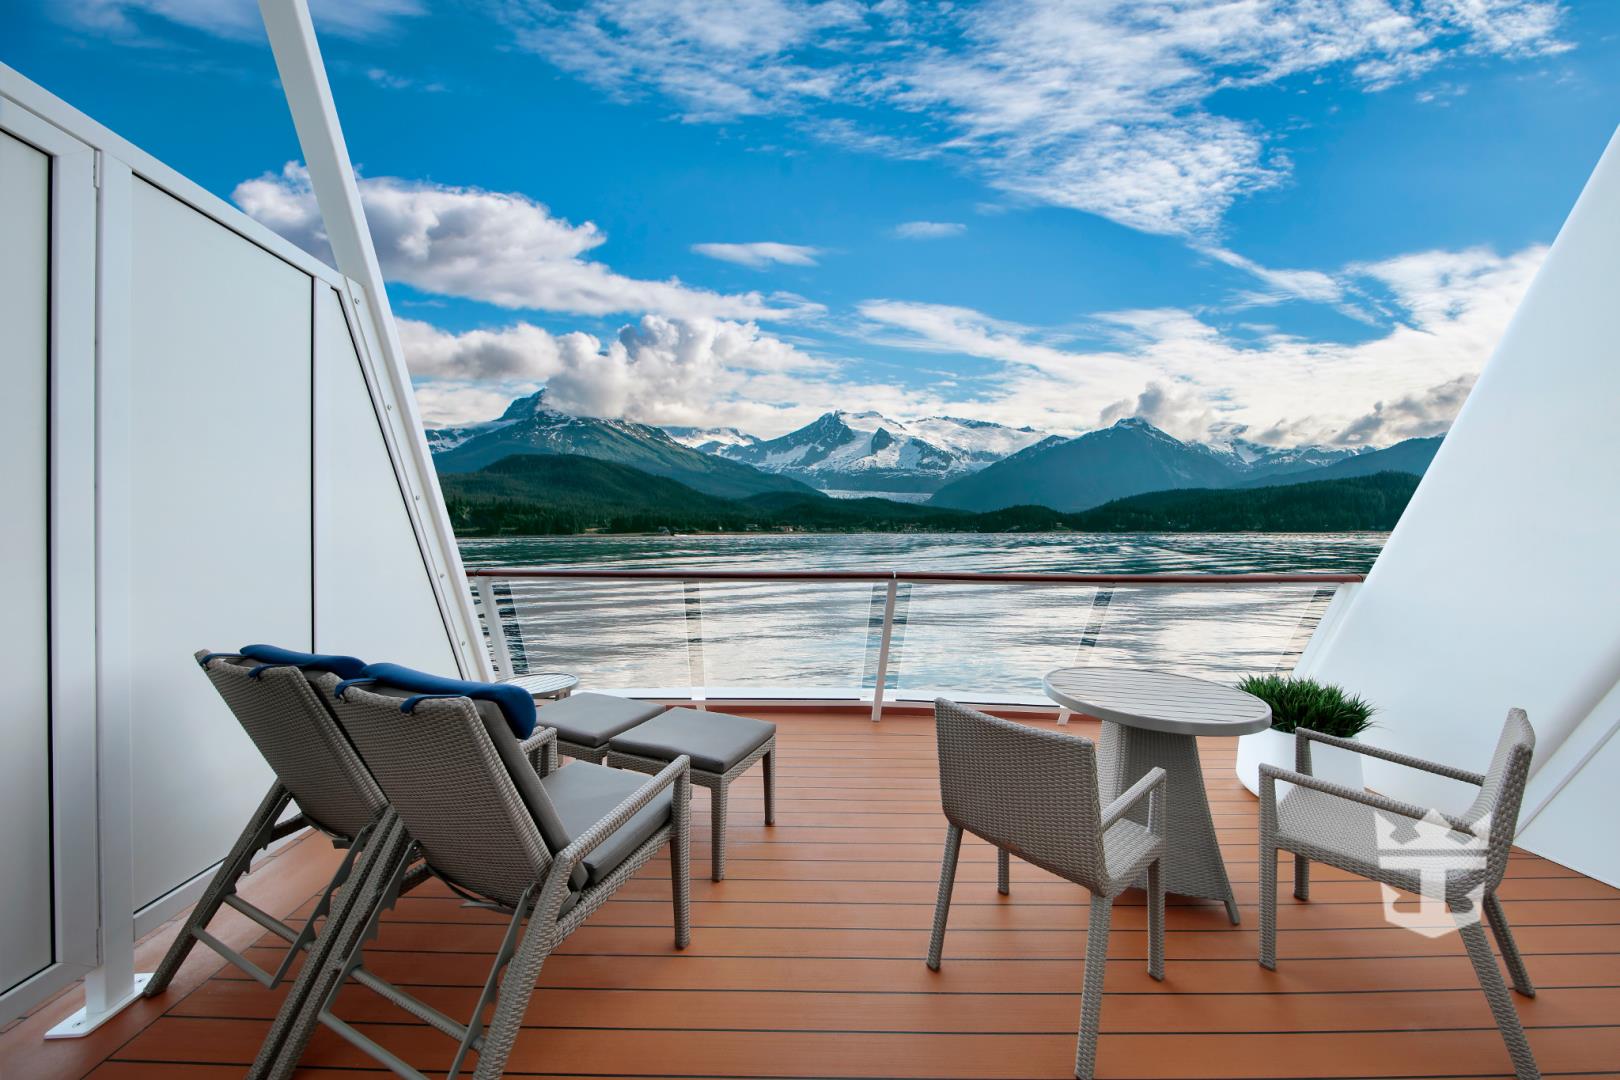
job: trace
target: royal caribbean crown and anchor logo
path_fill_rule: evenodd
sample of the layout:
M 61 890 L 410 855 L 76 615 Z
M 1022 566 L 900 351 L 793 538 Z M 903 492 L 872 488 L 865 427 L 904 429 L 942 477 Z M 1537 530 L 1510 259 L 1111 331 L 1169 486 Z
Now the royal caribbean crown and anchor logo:
M 1421 819 L 1376 812 L 1378 866 L 1399 876 L 1415 876 L 1413 891 L 1419 896 L 1415 906 L 1399 889 L 1380 883 L 1385 917 L 1389 923 L 1435 939 L 1479 920 L 1484 898 L 1490 827 L 1489 815 L 1471 826 L 1472 832 L 1460 831 L 1440 813 L 1431 809 Z

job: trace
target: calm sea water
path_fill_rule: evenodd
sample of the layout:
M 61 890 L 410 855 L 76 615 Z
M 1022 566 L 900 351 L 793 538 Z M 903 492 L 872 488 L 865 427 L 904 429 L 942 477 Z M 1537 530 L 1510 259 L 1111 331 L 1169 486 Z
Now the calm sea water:
M 1131 663 L 1225 680 L 1291 666 L 1329 596 L 1314 586 L 1198 587 L 985 586 L 920 584 L 901 587 L 887 686 L 901 698 L 954 694 L 980 700 L 1040 700 L 1040 677 L 1052 668 L 1077 663 Z M 540 582 L 512 584 L 513 619 L 529 670 L 573 670 L 586 686 L 759 691 L 788 687 L 803 692 L 874 686 L 883 586 L 808 583 Z M 656 569 L 1065 571 L 1072 572 L 1366 572 L 1387 534 L 836 534 L 468 539 L 460 545 L 468 566 L 629 567 Z

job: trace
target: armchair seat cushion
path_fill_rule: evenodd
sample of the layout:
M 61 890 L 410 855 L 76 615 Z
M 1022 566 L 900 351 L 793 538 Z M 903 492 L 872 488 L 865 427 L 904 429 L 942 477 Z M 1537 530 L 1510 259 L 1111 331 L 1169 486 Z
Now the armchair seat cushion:
M 572 762 L 540 781 L 556 810 L 571 844 L 649 780 L 646 775 L 583 762 Z M 673 789 L 666 789 L 588 855 L 583 864 L 589 885 L 597 885 L 671 819 Z
M 1444 893 L 1468 892 L 1485 878 L 1486 838 L 1459 833 L 1440 822 L 1419 821 L 1321 791 L 1295 786 L 1277 805 L 1277 844 L 1281 848 L 1405 890 L 1444 899 Z
M 676 707 L 610 739 L 610 749 L 617 752 L 669 762 L 681 754 L 689 755 L 692 769 L 717 774 L 727 772 L 773 738 L 776 731 L 775 724 L 750 718 Z
M 612 738 L 651 719 L 664 711 L 664 706 L 604 694 L 580 693 L 545 706 L 539 711 L 538 724 L 557 729 L 559 739 L 593 749 L 606 746 Z

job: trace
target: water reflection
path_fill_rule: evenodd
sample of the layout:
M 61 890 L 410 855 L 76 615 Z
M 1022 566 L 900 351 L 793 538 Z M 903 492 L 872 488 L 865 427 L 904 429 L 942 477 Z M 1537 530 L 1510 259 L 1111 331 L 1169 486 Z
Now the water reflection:
M 903 697 L 974 691 L 981 698 L 1040 699 L 1040 676 L 1054 667 L 1083 662 L 1133 664 L 1227 680 L 1290 665 L 1329 594 L 1312 585 L 1191 587 L 995 586 L 915 584 L 901 586 L 887 686 Z M 882 589 L 867 583 L 725 583 L 535 581 L 511 584 L 515 624 L 529 668 L 574 670 L 588 687 L 629 688 L 831 689 L 873 685 Z M 1151 572 L 1365 572 L 1384 541 L 1384 533 L 1290 535 L 743 535 L 688 537 L 584 537 L 463 541 L 468 566 L 635 567 L 654 569 Z

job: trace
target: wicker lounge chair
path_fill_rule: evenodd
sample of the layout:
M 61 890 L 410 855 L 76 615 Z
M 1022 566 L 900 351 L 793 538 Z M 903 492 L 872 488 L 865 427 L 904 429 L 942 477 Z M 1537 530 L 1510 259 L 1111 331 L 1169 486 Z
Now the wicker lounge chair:
M 1296 729 L 1296 770 L 1288 771 L 1269 764 L 1260 767 L 1260 964 L 1275 970 L 1278 851 L 1294 853 L 1294 897 L 1309 900 L 1309 862 L 1318 861 L 1445 904 L 1459 931 L 1520 1080 L 1531 1080 L 1540 1074 L 1481 922 L 1481 913 L 1488 919 L 1517 992 L 1534 997 L 1534 989 L 1496 894 L 1506 869 L 1536 737 L 1524 711 L 1513 708 L 1508 714 L 1487 772 L 1482 775 L 1304 729 Z M 1469 783 L 1480 789 L 1472 804 L 1458 816 L 1331 784 L 1311 775 L 1311 743 L 1318 742 Z M 1275 794 L 1278 781 L 1295 785 L 1279 803 Z
M 654 774 L 678 756 L 688 756 L 691 762 L 691 782 L 711 791 L 711 880 L 718 882 L 724 879 L 726 866 L 726 837 L 729 785 L 757 762 L 763 762 L 764 824 L 774 826 L 774 796 L 776 725 L 750 718 L 683 708 L 671 709 L 610 739 L 607 764 Z
M 196 943 L 202 943 L 271 989 L 284 979 L 299 951 L 310 944 L 338 889 L 349 876 L 355 858 L 385 807 L 385 799 L 310 681 L 329 671 L 341 676 L 357 674 L 365 665 L 353 657 L 300 654 L 265 646 L 247 646 L 239 653 L 223 654 L 199 651 L 195 658 L 277 777 L 215 874 L 143 991 L 148 998 L 163 993 Z M 302 928 L 296 929 L 249 903 L 235 892 L 237 882 L 248 870 L 255 855 L 275 841 L 307 827 L 315 827 L 347 852 Z M 275 971 L 268 972 L 212 935 L 207 928 L 221 907 L 234 908 L 289 943 Z M 298 815 L 283 821 L 282 816 L 291 802 L 297 802 Z
M 333 697 L 335 713 L 389 802 L 355 886 L 344 891 L 333 917 L 339 927 L 306 962 L 249 1076 L 291 1076 L 317 1023 L 324 1024 L 402 1076 L 421 1076 L 415 1068 L 334 1016 L 329 1008 L 348 975 L 365 975 L 362 949 L 402 887 L 410 883 L 414 859 L 468 901 L 510 914 L 509 922 L 472 1015 L 463 1024 L 373 976 L 359 980 L 458 1042 L 448 1075 L 458 1075 L 472 1052 L 478 1054 L 475 1076 L 484 1080 L 501 1076 L 543 963 L 555 948 L 662 847 L 670 848 L 676 948 L 689 941 L 689 783 L 687 758 L 673 760 L 652 779 L 579 761 L 541 778 L 507 720 L 466 696 L 420 692 L 368 678 L 351 684 L 326 675 L 319 686 Z M 555 733 L 547 727 L 530 739 L 549 742 Z
M 963 832 L 991 843 L 998 851 L 998 889 L 1009 893 L 1009 855 L 1014 855 L 1086 888 L 1092 893 L 1075 1069 L 1076 1077 L 1087 1080 L 1093 1076 L 1113 900 L 1145 872 L 1148 897 L 1149 975 L 1164 978 L 1164 892 L 1162 881 L 1164 770 L 1155 767 L 1105 808 L 1100 805 L 1096 750 L 1092 741 L 1002 720 L 940 698 L 935 702 L 941 797 L 948 826 L 927 966 L 938 971 Z

